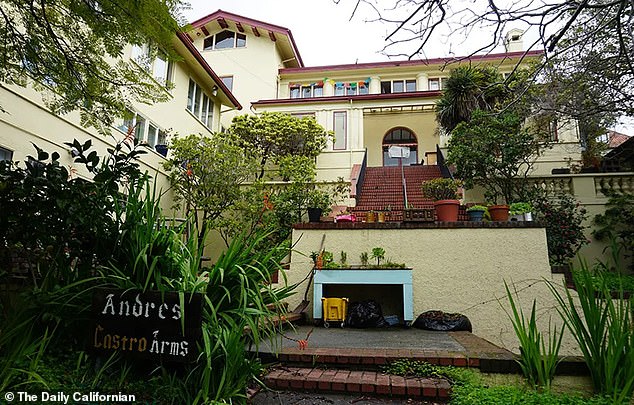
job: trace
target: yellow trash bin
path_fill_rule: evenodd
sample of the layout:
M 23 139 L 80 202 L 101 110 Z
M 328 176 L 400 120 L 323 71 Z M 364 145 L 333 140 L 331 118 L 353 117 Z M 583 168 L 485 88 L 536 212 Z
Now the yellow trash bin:
M 329 323 L 331 321 L 341 322 L 341 326 L 343 329 L 347 311 L 348 298 L 322 298 L 323 319 L 324 323 L 324 327 L 328 328 L 330 326 Z

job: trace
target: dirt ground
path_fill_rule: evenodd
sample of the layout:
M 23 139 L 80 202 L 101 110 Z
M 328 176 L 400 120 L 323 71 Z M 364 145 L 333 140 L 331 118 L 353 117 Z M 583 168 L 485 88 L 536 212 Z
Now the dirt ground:
M 437 405 L 441 403 L 407 399 L 378 398 L 361 395 L 345 395 L 337 394 L 307 393 L 287 391 L 278 392 L 274 391 L 261 391 L 249 402 L 254 405 L 337 405 L 415 405 Z

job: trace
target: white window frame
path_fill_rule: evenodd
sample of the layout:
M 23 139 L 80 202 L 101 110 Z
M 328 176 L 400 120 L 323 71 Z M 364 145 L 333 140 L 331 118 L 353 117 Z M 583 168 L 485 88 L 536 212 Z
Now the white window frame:
M 168 87 L 172 84 L 174 65 L 169 59 L 166 53 L 160 50 L 155 50 L 148 44 L 141 45 L 132 45 L 131 58 L 135 63 L 141 67 L 157 82 L 163 86 Z M 162 60 L 163 64 L 158 63 Z
M 202 89 L 202 88 L 196 81 L 189 77 L 188 96 L 188 100 L 186 105 L 186 109 L 207 128 L 211 130 L 213 125 L 213 120 L 214 102 L 212 97 Z M 193 87 L 193 95 L 191 94 Z
M 323 96 L 323 85 L 313 85 L 305 86 L 301 85 L 297 86 L 297 85 L 293 86 L 289 83 L 289 98 L 297 99 L 298 98 L 310 98 L 319 97 Z M 315 95 L 315 89 L 321 89 L 321 95 Z M 305 89 L 309 91 L 309 96 L 304 96 Z M 294 96 L 294 91 L 297 91 L 297 95 Z
M 247 46 L 247 35 L 233 31 L 228 29 L 223 30 L 208 36 L 203 39 L 203 44 L 202 51 L 221 50 L 231 49 L 246 48 Z M 234 34 L 233 42 L 233 46 L 224 48 L 216 48 L 216 35 L 226 31 L 230 32 Z M 244 40 L 244 46 L 237 46 L 238 42 L 238 36 L 242 36 Z M 205 43 L 209 38 L 211 42 L 211 47 L 205 47 Z
M 333 131 L 335 138 L 333 142 L 333 150 L 347 150 L 347 121 L 347 111 L 333 111 Z M 338 138 L 336 133 L 337 127 L 337 114 L 343 114 L 343 148 L 339 143 L 340 141 L 341 138 Z

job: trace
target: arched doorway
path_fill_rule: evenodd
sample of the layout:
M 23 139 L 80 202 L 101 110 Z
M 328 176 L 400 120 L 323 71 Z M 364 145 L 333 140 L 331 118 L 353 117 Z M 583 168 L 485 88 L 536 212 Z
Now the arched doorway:
M 402 146 L 410 148 L 410 157 L 407 159 L 403 159 L 403 165 L 409 165 L 418 163 L 418 143 L 415 134 L 409 129 L 402 127 L 398 127 L 392 129 L 387 132 L 383 139 L 382 145 L 383 153 L 383 166 L 399 166 L 399 158 L 390 158 L 388 151 L 391 146 Z

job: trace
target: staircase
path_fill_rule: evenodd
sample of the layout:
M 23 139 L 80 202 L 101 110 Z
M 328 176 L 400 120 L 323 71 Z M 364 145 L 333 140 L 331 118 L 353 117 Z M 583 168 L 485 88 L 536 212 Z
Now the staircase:
M 356 215 L 358 220 L 364 220 L 368 211 L 389 211 L 387 221 L 402 221 L 404 205 L 405 205 L 400 167 L 367 167 L 364 181 L 361 187 L 361 194 L 356 206 L 350 209 Z M 407 190 L 409 208 L 433 208 L 433 202 L 422 195 L 421 186 L 423 181 L 442 177 L 440 167 L 435 165 L 416 165 L 403 167 Z

